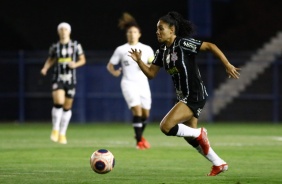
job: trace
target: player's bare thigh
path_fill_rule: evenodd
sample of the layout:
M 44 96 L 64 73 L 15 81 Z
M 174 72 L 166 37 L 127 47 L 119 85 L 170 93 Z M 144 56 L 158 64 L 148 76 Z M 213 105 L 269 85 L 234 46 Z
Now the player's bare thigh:
M 69 98 L 65 96 L 65 91 L 63 89 L 59 89 L 52 92 L 53 99 L 53 103 L 56 104 L 63 105 L 63 108 L 66 109 L 71 109 L 73 104 L 73 98 Z
M 193 116 L 193 113 L 187 105 L 182 102 L 178 102 L 166 115 L 163 119 L 160 124 L 160 128 L 164 133 L 168 133 L 170 129 L 176 125 L 177 124 L 189 121 Z
M 184 122 L 182 123 L 192 128 L 197 128 L 198 120 L 197 118 L 193 116 L 190 120 Z
M 53 102 L 55 104 L 63 105 L 65 101 L 65 91 L 63 89 L 59 89 L 57 90 L 56 90 L 52 92 Z

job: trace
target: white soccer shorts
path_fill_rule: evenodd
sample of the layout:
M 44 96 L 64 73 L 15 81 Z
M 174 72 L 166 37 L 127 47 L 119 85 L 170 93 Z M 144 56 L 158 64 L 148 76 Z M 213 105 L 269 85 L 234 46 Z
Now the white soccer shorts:
M 141 105 L 141 107 L 145 109 L 150 110 L 152 101 L 151 99 L 151 95 L 150 88 L 148 81 L 137 82 L 133 81 L 123 80 L 122 79 L 121 84 L 122 93 L 124 97 L 129 109 L 132 107 L 139 105 Z

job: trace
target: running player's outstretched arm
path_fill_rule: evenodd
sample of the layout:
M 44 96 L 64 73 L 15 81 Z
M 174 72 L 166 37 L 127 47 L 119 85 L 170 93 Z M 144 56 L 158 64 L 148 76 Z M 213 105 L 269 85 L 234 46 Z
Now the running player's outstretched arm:
M 153 79 L 157 74 L 160 68 L 159 66 L 153 64 L 153 65 L 148 66 L 141 60 L 142 52 L 141 50 L 137 51 L 137 49 L 131 49 L 131 51 L 129 51 L 130 55 L 129 56 L 138 64 L 140 68 L 143 72 L 149 79 Z
M 50 68 L 54 65 L 55 61 L 55 59 L 50 57 L 48 57 L 42 69 L 41 68 L 41 73 L 44 77 L 47 73 L 47 72 L 49 69 Z
M 215 44 L 208 42 L 203 42 L 200 48 L 201 51 L 211 51 L 216 57 L 220 59 L 220 60 L 223 64 L 225 68 L 227 73 L 228 73 L 229 78 L 231 77 L 237 79 L 238 79 L 240 74 L 239 73 L 240 68 L 236 68 L 231 64 L 223 53 Z

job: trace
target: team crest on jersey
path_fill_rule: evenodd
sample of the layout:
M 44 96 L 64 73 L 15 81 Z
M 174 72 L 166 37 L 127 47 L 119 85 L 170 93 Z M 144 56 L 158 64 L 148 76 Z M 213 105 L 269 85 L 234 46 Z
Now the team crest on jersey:
M 174 53 L 171 53 L 171 60 L 175 62 L 177 59 L 178 61 L 178 57 L 176 52 L 172 52 Z
M 64 47 L 61 51 L 62 56 L 65 56 L 67 53 L 67 51 Z
M 167 54 L 166 59 L 166 63 L 169 64 L 170 62 L 170 54 Z

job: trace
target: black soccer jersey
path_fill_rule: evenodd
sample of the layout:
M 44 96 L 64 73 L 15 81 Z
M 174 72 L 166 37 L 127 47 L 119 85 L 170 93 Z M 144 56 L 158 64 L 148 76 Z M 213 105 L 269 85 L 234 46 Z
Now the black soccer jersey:
M 68 84 L 76 84 L 76 70 L 68 67 L 68 63 L 72 61 L 76 62 L 79 58 L 80 55 L 84 53 L 81 44 L 76 41 L 74 41 L 70 40 L 69 42 L 65 44 L 60 44 L 62 43 L 58 42 L 52 45 L 49 50 L 49 57 L 56 59 L 56 63 L 54 67 L 53 73 L 53 77 L 52 81 L 53 83 L 58 82 L 62 82 Z
M 186 103 L 188 101 L 200 101 L 204 100 L 207 96 L 207 92 L 202 80 L 195 58 L 196 54 L 198 53 L 202 43 L 202 41 L 197 40 L 190 38 L 179 38 L 177 37 L 172 45 L 167 48 L 164 44 L 157 50 L 155 54 L 155 58 L 152 64 L 162 67 L 164 67 L 167 72 L 171 75 L 174 85 L 176 91 L 177 99 Z

